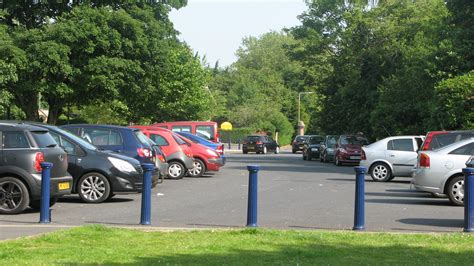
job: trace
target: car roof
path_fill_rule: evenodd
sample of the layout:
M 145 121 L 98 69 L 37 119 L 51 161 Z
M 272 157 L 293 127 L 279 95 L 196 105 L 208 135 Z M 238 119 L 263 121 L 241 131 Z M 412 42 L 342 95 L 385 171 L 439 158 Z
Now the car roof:
M 62 125 L 59 127 L 89 127 L 104 128 L 108 129 L 129 130 L 134 131 L 139 129 L 134 128 L 130 128 L 123 126 L 112 125 L 100 124 L 65 124 L 67 125 Z
M 0 129 L 5 130 L 14 130 L 16 129 L 34 131 L 48 131 L 48 130 L 42 127 L 31 124 L 27 123 L 29 122 L 15 121 L 0 121 Z

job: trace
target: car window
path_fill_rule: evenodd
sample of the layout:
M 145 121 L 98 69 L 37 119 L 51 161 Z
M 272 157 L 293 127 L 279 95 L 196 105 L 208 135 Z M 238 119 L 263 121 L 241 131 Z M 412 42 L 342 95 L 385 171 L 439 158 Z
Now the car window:
M 415 138 L 417 145 L 417 149 L 421 149 L 419 148 L 421 147 L 423 143 L 423 139 L 418 137 L 419 138 Z
M 66 151 L 67 154 L 72 155 L 76 155 L 76 145 L 65 138 L 62 138 L 61 136 L 61 144 L 62 148 Z
M 305 136 L 298 136 L 295 138 L 295 142 L 296 141 L 300 142 L 305 140 Z
M 463 155 L 469 155 L 473 156 L 474 154 L 474 142 L 467 144 L 460 147 L 456 149 L 451 152 L 450 153 L 450 154 Z
M 206 139 L 214 140 L 214 127 L 210 126 L 206 126 L 200 125 L 201 126 L 196 126 L 196 134 L 198 134 L 201 136 L 205 136 Z
M 3 134 L 3 148 L 29 148 L 30 146 L 28 141 L 23 131 L 5 131 Z
M 246 140 L 252 142 L 258 141 L 262 141 L 263 139 L 263 137 L 261 136 L 248 136 L 247 135 Z
M 310 142 L 312 144 L 320 144 L 323 140 L 324 142 L 324 138 L 322 137 L 317 136 L 315 137 L 311 137 Z
M 163 137 L 161 135 L 155 134 L 150 134 L 150 139 L 154 141 L 157 145 L 162 146 L 168 146 L 169 144 L 167 140 Z
M 123 141 L 120 132 L 119 132 L 112 130 L 111 130 L 108 141 L 108 145 L 123 145 Z
M 335 137 L 329 137 L 327 143 L 328 147 L 333 147 L 335 146 L 337 142 L 337 138 Z
M 89 142 L 84 139 L 79 137 L 76 135 L 72 134 L 68 131 L 64 130 L 60 128 L 56 128 L 55 130 L 60 132 L 61 134 L 66 136 L 67 138 L 71 139 L 83 147 L 87 148 L 86 149 L 94 150 L 98 149 L 94 146 Z M 61 143 L 59 141 L 59 134 L 55 133 L 52 131 L 50 131 L 50 132 L 57 142 L 57 143 Z M 60 137 L 63 139 L 64 139 L 64 137 Z
M 54 147 L 58 144 L 57 143 L 52 137 L 48 131 L 31 131 L 32 135 L 39 148 Z
M 177 132 L 191 132 L 191 126 L 172 126 L 172 131 Z
M 141 144 L 149 146 L 150 145 L 154 145 L 155 143 L 139 130 L 134 131 L 134 133 Z
M 84 128 L 83 133 L 83 138 L 84 138 L 92 143 L 92 144 L 100 146 L 101 145 L 108 145 L 108 140 L 110 132 L 110 130 L 104 129 L 96 129 Z
M 392 140 L 387 143 L 387 149 L 389 150 L 408 151 L 414 151 L 413 142 L 411 138 L 407 139 L 398 139 Z
M 179 145 L 187 144 L 184 140 L 174 134 L 173 133 L 173 137 L 178 144 Z

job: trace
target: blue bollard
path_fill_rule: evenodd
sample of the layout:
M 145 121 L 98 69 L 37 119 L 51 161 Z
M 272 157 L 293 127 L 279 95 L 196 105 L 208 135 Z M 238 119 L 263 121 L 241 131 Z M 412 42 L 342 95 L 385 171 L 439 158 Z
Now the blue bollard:
M 151 186 L 152 172 L 154 169 L 154 165 L 149 163 L 145 163 L 141 165 L 141 166 L 143 170 L 143 179 L 142 192 L 141 211 L 141 215 L 140 224 L 143 225 L 149 225 L 151 224 L 150 219 L 151 221 Z
M 41 188 L 40 212 L 40 219 L 39 223 L 45 224 L 51 222 L 50 207 L 50 175 L 53 164 L 49 162 L 43 162 L 40 164 L 42 169 Z
M 365 230 L 365 179 L 366 167 L 358 166 L 354 167 L 356 174 L 356 178 L 355 199 L 354 223 L 353 230 Z
M 258 193 L 258 172 L 260 168 L 260 166 L 256 165 L 248 165 L 247 168 L 249 172 L 249 176 L 248 199 L 247 222 L 247 227 L 257 227 L 257 215 Z
M 464 184 L 464 232 L 474 232 L 474 168 L 463 168 L 463 173 L 465 177 Z

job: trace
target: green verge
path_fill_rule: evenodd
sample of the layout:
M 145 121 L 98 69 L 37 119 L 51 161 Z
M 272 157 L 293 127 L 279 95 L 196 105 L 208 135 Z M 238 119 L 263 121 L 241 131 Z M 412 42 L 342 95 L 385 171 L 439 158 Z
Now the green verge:
M 181 265 L 185 264 L 202 265 L 260 265 L 264 264 L 283 265 L 312 265 L 317 264 L 346 265 L 372 264 L 461 265 L 472 265 L 474 261 L 474 236 L 462 233 L 430 234 L 362 233 L 347 231 L 291 231 L 258 229 L 157 232 L 145 232 L 137 230 L 114 228 L 94 225 L 46 234 L 41 236 L 0 242 L 0 265 L 35 264 L 58 264 L 160 264 Z

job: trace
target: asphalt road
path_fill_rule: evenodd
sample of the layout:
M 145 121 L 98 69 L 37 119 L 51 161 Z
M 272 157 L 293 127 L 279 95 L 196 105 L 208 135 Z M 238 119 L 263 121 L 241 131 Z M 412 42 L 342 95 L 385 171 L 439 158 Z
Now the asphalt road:
M 278 155 L 272 154 L 263 155 L 251 154 L 227 154 L 227 164 L 219 172 L 200 178 L 185 178 L 181 180 L 168 180 L 152 190 L 152 226 L 179 228 L 229 228 L 246 226 L 248 182 L 247 164 L 256 164 L 262 166 L 259 175 L 259 186 L 258 223 L 260 227 L 292 229 L 352 229 L 354 219 L 354 201 L 355 175 L 353 166 L 338 167 L 334 165 L 317 161 L 303 161 L 300 154 L 283 153 Z M 432 232 L 463 231 L 463 208 L 451 206 L 446 198 L 432 198 L 430 194 L 415 191 L 410 188 L 409 178 L 396 178 L 390 183 L 372 183 L 370 176 L 366 176 L 366 231 Z M 72 226 L 98 223 L 115 226 L 138 226 L 140 219 L 141 193 L 130 195 L 118 195 L 109 201 L 101 204 L 83 204 L 76 195 L 65 197 L 52 207 L 52 223 L 48 225 L 38 225 L 39 212 L 30 211 L 17 215 L 0 215 L 0 239 L 7 239 L 65 228 Z

